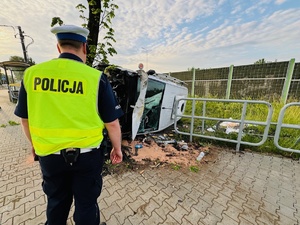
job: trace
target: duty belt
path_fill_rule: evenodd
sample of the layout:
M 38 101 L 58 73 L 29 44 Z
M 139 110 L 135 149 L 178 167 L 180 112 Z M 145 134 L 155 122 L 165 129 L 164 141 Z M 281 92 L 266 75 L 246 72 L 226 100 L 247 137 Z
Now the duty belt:
M 60 154 L 64 157 L 65 161 L 71 165 L 76 162 L 79 155 L 79 154 L 84 153 L 90 152 L 96 148 L 81 148 L 83 149 L 77 148 L 67 148 L 53 154 Z
M 80 148 L 80 154 L 83 153 L 92 152 L 90 151 L 97 149 L 95 148 Z M 60 152 L 63 150 L 61 150 L 59 151 L 58 151 L 54 153 L 51 154 L 54 154 L 58 155 L 63 154 Z M 74 149 L 78 149 L 76 148 L 67 148 L 71 150 Z M 66 148 L 65 150 L 67 150 Z

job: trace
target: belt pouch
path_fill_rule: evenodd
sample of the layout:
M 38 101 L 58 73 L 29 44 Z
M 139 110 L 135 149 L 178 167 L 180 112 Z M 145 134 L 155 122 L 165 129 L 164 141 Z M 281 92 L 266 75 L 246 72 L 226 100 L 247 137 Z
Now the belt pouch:
M 61 153 L 64 158 L 66 162 L 67 163 L 72 164 L 76 162 L 78 157 L 80 153 L 80 148 L 69 148 L 67 149 L 61 150 Z

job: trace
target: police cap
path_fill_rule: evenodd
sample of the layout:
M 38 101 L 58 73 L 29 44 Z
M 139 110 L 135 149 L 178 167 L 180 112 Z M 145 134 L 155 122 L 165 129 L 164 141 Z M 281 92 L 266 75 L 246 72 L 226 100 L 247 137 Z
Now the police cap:
M 58 40 L 72 40 L 79 41 L 84 43 L 87 41 L 87 37 L 89 33 L 89 30 L 85 28 L 80 27 L 73 25 L 64 25 L 56 27 L 55 27 L 51 29 L 51 32 L 55 34 Z

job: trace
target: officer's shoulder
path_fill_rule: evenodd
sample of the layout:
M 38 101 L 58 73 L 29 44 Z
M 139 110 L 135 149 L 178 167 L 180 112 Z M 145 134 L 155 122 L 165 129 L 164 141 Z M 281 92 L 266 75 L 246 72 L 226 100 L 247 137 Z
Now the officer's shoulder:
M 44 61 L 46 62 L 42 62 L 31 66 L 26 69 L 28 71 L 37 69 L 41 67 L 49 61 Z

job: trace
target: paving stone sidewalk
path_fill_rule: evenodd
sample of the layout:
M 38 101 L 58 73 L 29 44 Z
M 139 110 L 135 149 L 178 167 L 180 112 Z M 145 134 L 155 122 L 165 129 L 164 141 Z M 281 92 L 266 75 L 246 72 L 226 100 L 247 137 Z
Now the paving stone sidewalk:
M 109 175 L 104 177 L 104 186 L 99 202 L 101 209 L 101 219 L 109 225 L 116 225 L 120 224 L 129 225 L 171 224 L 236 225 L 266 224 L 291 225 L 300 224 L 300 166 L 299 161 L 294 161 L 290 159 L 251 153 L 237 154 L 224 150 L 219 156 L 217 162 L 203 168 L 197 173 L 171 170 L 163 168 L 147 169 L 143 173 L 135 172 L 130 172 L 120 175 Z M 22 132 L 20 125 L 11 126 L 20 120 L 12 114 L 16 104 L 9 102 L 7 90 L 0 89 L 0 156 L 0 225 L 36 225 L 45 223 L 45 213 L 46 199 L 41 188 L 41 176 L 38 163 L 31 161 L 29 145 Z M 73 207 L 67 225 L 74 225 L 71 217 Z

